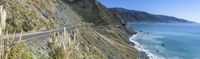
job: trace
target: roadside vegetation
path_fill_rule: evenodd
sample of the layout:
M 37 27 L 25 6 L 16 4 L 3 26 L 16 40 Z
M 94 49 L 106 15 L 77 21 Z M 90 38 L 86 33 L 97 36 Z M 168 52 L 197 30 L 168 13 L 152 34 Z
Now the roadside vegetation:
M 14 37 L 17 35 L 15 35 L 11 37 L 7 35 L 5 35 L 4 34 L 4 38 L 5 38 L 5 36 L 7 37 L 6 38 L 7 39 L 3 39 L 1 37 L 0 40 L 0 59 L 36 59 L 36 58 L 33 53 L 26 48 L 26 44 L 22 42 L 22 40 L 21 35 L 23 34 L 21 34 L 19 38 Z
M 8 36 L 8 33 L 5 35 L 0 36 L 1 37 L 5 36 L 3 37 L 7 39 L 0 38 L 0 59 L 66 59 L 64 58 L 66 55 L 66 51 L 64 51 L 65 47 L 64 45 L 65 45 L 64 41 L 61 45 L 61 43 L 56 40 L 58 40 L 57 37 L 57 33 L 54 33 L 49 37 L 48 46 L 51 50 L 49 53 L 49 57 L 40 57 L 36 55 L 34 55 L 34 53 L 28 48 L 26 43 L 25 42 L 22 38 L 22 31 L 20 35 L 18 39 L 18 37 L 15 36 L 17 35 L 11 36 L 13 37 Z
M 6 22 L 6 26 L 2 33 L 5 35 L 0 35 L 2 37 L 7 37 L 5 38 L 0 38 L 0 58 L 3 59 L 132 59 L 136 58 L 136 52 L 137 52 L 133 47 L 128 45 L 124 40 L 126 36 L 122 36 L 127 33 L 126 32 L 119 28 L 115 27 L 108 27 L 109 23 L 108 21 L 114 20 L 114 18 L 112 19 L 109 17 L 105 17 L 108 16 L 112 16 L 112 14 L 107 14 L 108 11 L 102 12 L 105 10 L 101 10 L 101 6 L 97 6 L 95 2 L 97 1 L 93 0 L 95 1 L 90 1 L 87 3 L 87 0 L 84 1 L 86 2 L 80 2 L 80 5 L 74 6 L 73 7 L 74 4 L 65 3 L 59 4 L 63 6 L 58 6 L 57 8 L 62 10 L 58 10 L 61 14 L 59 15 L 63 15 L 61 11 L 66 11 L 67 15 L 62 16 L 56 15 L 51 11 L 55 11 L 56 10 L 52 10 L 52 3 L 54 3 L 58 1 L 62 2 L 64 1 L 56 0 L 1 0 L 0 3 L 2 3 L 5 7 L 8 16 Z M 39 38 L 33 39 L 28 42 L 28 43 L 23 41 L 26 40 L 22 38 L 22 32 L 29 32 L 44 31 L 56 28 L 60 28 L 60 23 L 57 23 L 59 16 L 64 21 L 68 23 L 72 23 L 72 27 L 78 24 L 81 24 L 81 26 L 73 28 L 72 30 L 65 30 L 61 33 L 62 32 L 50 33 L 52 34 L 47 33 L 46 37 Z M 12 36 L 8 36 L 8 34 L 21 33 L 18 39 L 16 35 Z M 88 25 L 89 22 L 91 25 L 95 25 L 94 28 L 90 26 L 85 26 L 83 25 Z M 86 5 L 82 6 L 82 3 L 87 4 L 92 4 L 90 5 Z M 62 17 L 66 18 L 65 17 L 65 16 L 71 16 L 64 19 Z M 95 28 L 99 26 L 100 26 L 101 25 L 104 27 Z M 82 8 L 80 12 L 78 8 Z M 99 8 L 94 8 L 94 7 L 98 7 Z M 53 5 L 56 6 L 57 4 Z M 67 7 L 68 9 L 64 8 Z M 86 9 L 89 8 L 90 10 Z M 31 46 L 33 45 L 34 47 Z
M 49 37 L 48 45 L 51 50 L 50 50 L 49 54 L 51 59 L 66 59 L 64 57 L 66 53 L 65 53 L 64 49 L 65 51 L 65 45 L 64 47 L 65 43 L 64 42 L 62 43 L 58 42 L 58 41 L 57 37 L 58 33 L 54 33 L 50 35 L 52 36 Z
M 35 31 L 48 30 L 53 29 L 59 27 L 56 23 L 55 20 L 55 16 L 50 10 L 50 6 L 45 6 L 49 4 L 41 3 L 39 3 L 37 2 L 41 0 L 18 0 L 20 1 L 12 0 L 1 0 L 0 3 L 0 4 L 4 5 L 4 7 L 7 13 L 7 17 L 8 15 L 6 22 L 7 23 L 6 26 L 5 30 L 9 33 L 19 33 L 22 31 L 28 32 L 33 31 Z M 25 5 L 23 4 L 28 3 L 30 4 Z M 31 10 L 30 8 L 31 6 Z M 44 9 L 41 9 L 42 8 Z M 41 13 L 43 14 L 40 14 Z

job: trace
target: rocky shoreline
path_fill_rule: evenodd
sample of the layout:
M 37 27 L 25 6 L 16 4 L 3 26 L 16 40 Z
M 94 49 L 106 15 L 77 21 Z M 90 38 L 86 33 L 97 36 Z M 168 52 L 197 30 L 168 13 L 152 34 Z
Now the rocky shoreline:
M 135 39 L 136 38 L 138 34 L 133 34 L 130 38 L 129 36 L 129 40 L 132 46 L 134 46 L 134 48 L 138 50 L 138 58 L 136 59 L 151 59 L 149 55 L 148 57 L 148 53 L 144 51 L 143 50 L 143 49 L 138 47 L 137 45 L 139 44 L 134 41 L 131 39 Z
M 138 59 L 150 59 L 147 53 L 143 51 L 139 51 L 138 56 L 139 56 Z

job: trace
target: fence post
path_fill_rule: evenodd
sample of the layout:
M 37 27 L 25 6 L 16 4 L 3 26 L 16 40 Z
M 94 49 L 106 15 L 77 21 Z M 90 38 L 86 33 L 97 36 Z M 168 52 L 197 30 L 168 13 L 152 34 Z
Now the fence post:
M 2 34 L 3 29 L 5 29 L 6 23 L 6 12 L 3 8 L 3 5 L 0 5 L 0 37 Z

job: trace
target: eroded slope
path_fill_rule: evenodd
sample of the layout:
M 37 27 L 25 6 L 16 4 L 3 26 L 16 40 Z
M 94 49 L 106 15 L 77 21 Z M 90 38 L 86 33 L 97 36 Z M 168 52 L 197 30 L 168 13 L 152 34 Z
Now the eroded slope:
M 49 38 L 43 37 L 32 40 L 25 42 L 28 49 L 32 51 L 36 58 L 40 59 L 49 58 L 55 59 L 54 56 L 59 55 L 60 55 L 58 59 L 136 59 L 137 55 L 137 51 L 131 46 L 129 44 L 128 37 L 129 35 L 134 33 L 127 28 L 125 23 L 124 23 L 120 20 L 119 15 L 112 14 L 111 12 L 107 10 L 107 8 L 102 5 L 95 0 L 4 0 L 0 2 L 5 6 L 5 7 L 8 13 L 7 26 L 6 31 L 10 32 L 11 33 L 15 32 L 19 32 L 22 30 L 27 32 L 40 31 L 48 30 L 58 28 L 66 27 L 66 28 L 75 26 L 75 28 L 71 30 L 67 30 L 66 32 L 58 33 L 56 36 L 58 41 L 56 45 L 49 46 L 50 43 L 47 42 Z M 56 48 L 58 48 L 59 49 L 52 49 L 52 47 Z M 61 46 L 63 47 L 56 47 L 58 46 L 62 45 Z M 58 52 L 60 54 L 58 54 L 54 54 Z M 59 52 L 63 52 L 61 55 Z M 53 55 L 50 53 L 54 52 Z

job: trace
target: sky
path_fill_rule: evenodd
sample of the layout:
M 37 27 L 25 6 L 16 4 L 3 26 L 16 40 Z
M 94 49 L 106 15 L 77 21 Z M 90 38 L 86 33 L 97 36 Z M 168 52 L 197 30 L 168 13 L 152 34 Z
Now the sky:
M 120 7 L 132 10 L 144 11 L 152 14 L 166 15 L 171 16 L 177 17 L 183 19 L 200 23 L 200 0 L 99 0 L 99 2 L 100 2 L 105 5 L 105 6 L 109 8 L 116 7 Z

